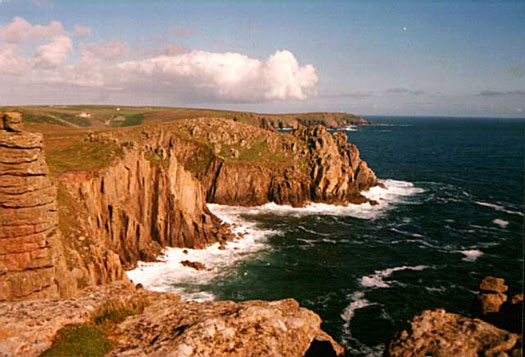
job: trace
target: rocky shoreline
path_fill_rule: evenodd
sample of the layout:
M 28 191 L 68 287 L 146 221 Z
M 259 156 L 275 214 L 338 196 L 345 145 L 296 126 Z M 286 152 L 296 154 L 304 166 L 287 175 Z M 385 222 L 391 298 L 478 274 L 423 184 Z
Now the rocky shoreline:
M 376 176 L 343 133 L 330 134 L 325 126 L 300 126 L 286 135 L 222 118 L 202 118 L 108 131 L 71 131 L 65 136 L 51 137 L 23 130 L 21 114 L 5 113 L 0 119 L 0 317 L 0 356 L 53 354 L 53 348 L 63 348 L 84 335 L 94 337 L 83 344 L 107 355 L 246 355 L 327 356 L 344 354 L 344 349 L 320 328 L 322 320 L 314 312 L 300 307 L 296 300 L 231 302 L 184 302 L 175 294 L 150 292 L 132 284 L 124 273 L 141 261 L 154 261 L 165 247 L 193 248 L 200 249 L 215 243 L 228 250 L 226 242 L 241 238 L 207 208 L 206 203 L 253 206 L 271 202 L 299 207 L 315 202 L 340 205 L 369 202 L 360 192 L 378 185 Z M 409 328 L 389 344 L 388 353 L 393 356 L 446 355 L 520 355 L 522 340 L 523 295 L 508 299 L 503 279 L 488 277 L 480 285 L 480 293 L 473 307 L 473 319 L 441 310 L 428 310 L 413 319 Z M 206 263 L 186 260 L 180 264 L 196 269 L 206 269 Z
M 311 347 L 335 355 L 343 353 L 342 347 L 320 329 L 320 317 L 291 300 L 272 302 L 252 302 L 184 303 L 174 294 L 157 294 L 135 289 L 126 276 L 125 269 L 133 268 L 139 260 L 155 260 L 163 247 L 202 248 L 217 242 L 222 244 L 238 237 L 205 206 L 207 202 L 237 205 L 257 205 L 269 202 L 299 206 L 314 202 L 342 204 L 367 201 L 359 192 L 378 184 L 375 175 L 359 157 L 356 147 L 347 143 L 345 134 L 330 135 L 324 126 L 297 129 L 292 136 L 278 134 L 227 119 L 207 118 L 112 132 L 83 134 L 83 140 L 61 150 L 62 161 L 46 156 L 42 134 L 23 131 L 21 114 L 14 112 L 3 114 L 0 130 L 1 169 L 0 174 L 0 287 L 0 307 L 3 325 L 0 331 L 0 351 L 5 355 L 39 355 L 61 338 L 59 333 L 73 324 L 100 330 L 92 321 L 105 305 L 135 311 L 140 304 L 140 317 L 111 324 L 111 329 L 102 333 L 111 341 L 111 354 L 143 355 L 170 353 L 201 355 L 231 355 L 253 353 L 303 356 Z M 72 154 L 71 150 L 111 150 L 107 164 L 87 170 L 61 169 Z M 210 150 L 203 165 L 195 165 L 195 152 Z M 145 337 L 147 332 L 158 331 L 146 345 L 132 337 L 138 334 Z M 203 336 L 202 327 L 228 336 Z M 283 155 L 277 166 L 272 164 L 274 154 Z M 186 261 L 187 266 L 202 269 L 206 266 Z M 85 159 L 80 153 L 76 161 Z

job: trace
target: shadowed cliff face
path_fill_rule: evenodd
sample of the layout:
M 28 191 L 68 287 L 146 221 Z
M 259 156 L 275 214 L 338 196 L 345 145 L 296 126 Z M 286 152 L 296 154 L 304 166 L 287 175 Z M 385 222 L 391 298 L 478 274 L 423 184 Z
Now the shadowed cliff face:
M 226 225 L 222 224 L 206 207 L 204 191 L 198 181 L 178 163 L 174 155 L 170 151 L 164 163 L 157 165 L 144 158 L 144 154 L 135 149 L 125 150 L 124 156 L 109 167 L 92 172 L 76 172 L 66 173 L 60 176 L 61 186 L 76 204 L 78 215 L 72 223 L 69 239 L 73 241 L 78 240 L 80 234 L 90 240 L 87 254 L 78 249 L 85 258 L 90 275 L 96 284 L 123 278 L 124 274 L 117 265 L 108 267 L 106 253 L 115 254 L 120 260 L 125 268 L 131 268 L 140 260 L 155 260 L 163 247 L 170 246 L 176 247 L 203 248 L 212 243 L 233 238 Z
M 74 274 L 67 269 L 60 233 L 57 226 L 57 213 L 56 190 L 48 175 L 48 169 L 45 161 L 42 135 L 23 132 L 21 126 L 21 116 L 17 113 L 7 113 L 1 118 L 0 133 L 0 301 L 24 299 L 47 298 L 71 295 L 77 287 L 72 278 Z

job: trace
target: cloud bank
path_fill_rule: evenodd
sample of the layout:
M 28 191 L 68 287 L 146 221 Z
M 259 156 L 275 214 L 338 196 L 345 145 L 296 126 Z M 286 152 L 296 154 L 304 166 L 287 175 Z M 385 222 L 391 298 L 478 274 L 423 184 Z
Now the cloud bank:
M 10 80 L 19 84 L 38 85 L 51 85 L 56 89 L 63 85 L 64 89 L 73 86 L 138 95 L 155 92 L 168 97 L 196 102 L 200 100 L 226 102 L 261 102 L 281 100 L 303 100 L 314 94 L 318 79 L 315 66 L 309 64 L 301 65 L 293 53 L 287 50 L 277 50 L 265 60 L 250 57 L 244 54 L 231 52 L 222 53 L 193 50 L 169 43 L 158 49 L 150 49 L 148 57 L 134 58 L 126 42 L 118 40 L 106 42 L 79 42 L 81 37 L 90 36 L 90 27 L 76 25 L 72 31 L 67 31 L 59 21 L 52 21 L 47 25 L 34 25 L 20 17 L 15 17 L 10 23 L 0 26 L 0 76 L 9 76 Z

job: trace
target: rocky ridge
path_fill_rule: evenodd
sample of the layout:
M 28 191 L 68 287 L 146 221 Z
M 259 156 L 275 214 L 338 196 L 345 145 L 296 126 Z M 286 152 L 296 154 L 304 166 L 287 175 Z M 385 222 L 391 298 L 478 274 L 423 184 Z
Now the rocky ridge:
M 110 356 L 156 356 L 165 355 L 188 356 L 244 356 L 248 355 L 273 356 L 303 356 L 309 349 L 321 344 L 329 357 L 339 355 L 345 350 L 320 328 L 321 320 L 315 313 L 300 307 L 295 300 L 289 299 L 269 302 L 265 301 L 251 301 L 236 303 L 229 301 L 200 303 L 181 301 L 177 295 L 166 293 L 154 293 L 123 283 L 115 283 L 87 291 L 78 299 L 45 300 L 0 304 L 0 315 L 3 323 L 0 327 L 0 356 L 37 356 L 51 347 L 57 334 L 63 328 L 72 324 L 94 326 L 115 313 L 125 317 L 103 328 L 113 347 L 106 354 Z
M 179 127 L 185 128 L 192 140 L 203 141 L 213 148 L 214 153 L 196 174 L 206 189 L 208 202 L 230 205 L 254 206 L 272 202 L 297 206 L 303 206 L 311 202 L 320 202 L 336 204 L 361 203 L 368 201 L 359 193 L 378 184 L 375 174 L 361 158 L 355 145 L 348 143 L 346 135 L 342 133 L 330 134 L 324 126 L 300 127 L 288 135 L 268 133 L 262 135 L 260 129 L 219 119 L 203 119 L 179 123 Z M 259 158 L 250 159 L 249 154 L 253 152 L 252 143 L 258 143 Z M 274 156 L 268 160 L 266 164 L 262 151 Z M 185 156 L 181 155 L 181 162 L 189 162 Z

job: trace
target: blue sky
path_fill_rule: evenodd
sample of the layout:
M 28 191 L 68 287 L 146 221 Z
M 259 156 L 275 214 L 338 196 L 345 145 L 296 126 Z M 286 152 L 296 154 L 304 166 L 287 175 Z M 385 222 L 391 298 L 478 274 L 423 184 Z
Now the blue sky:
M 326 110 L 347 111 L 365 115 L 436 115 L 525 117 L 525 1 L 191 1 L 112 1 L 0 0 L 0 80 L 11 88 L 0 89 L 0 104 L 51 104 L 62 103 L 123 104 L 215 107 L 270 112 Z

